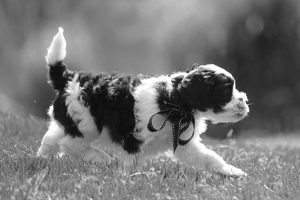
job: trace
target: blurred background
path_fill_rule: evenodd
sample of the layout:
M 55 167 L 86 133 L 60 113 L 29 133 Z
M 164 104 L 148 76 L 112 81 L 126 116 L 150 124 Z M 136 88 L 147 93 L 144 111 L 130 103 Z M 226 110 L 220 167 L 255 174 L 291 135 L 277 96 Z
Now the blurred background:
M 197 0 L 178 1 L 170 0 L 88 0 L 84 1 L 76 0 L 0 0 L 0 109 L 9 112 L 13 112 L 28 116 L 32 115 L 47 119 L 46 111 L 55 95 L 46 82 L 47 71 L 44 59 L 48 47 L 59 26 L 64 26 L 67 43 L 67 53 L 66 64 L 72 69 L 82 69 L 94 72 L 121 72 L 135 75 L 140 73 L 153 75 L 158 74 L 168 74 L 175 71 L 184 70 L 195 62 L 201 64 L 213 63 L 223 67 L 231 72 L 236 77 L 238 89 L 247 92 L 251 105 L 249 118 L 237 124 L 213 126 L 209 129 L 212 136 L 225 137 L 229 129 L 234 128 L 234 134 L 249 130 L 253 132 L 297 132 L 300 126 L 300 0 Z

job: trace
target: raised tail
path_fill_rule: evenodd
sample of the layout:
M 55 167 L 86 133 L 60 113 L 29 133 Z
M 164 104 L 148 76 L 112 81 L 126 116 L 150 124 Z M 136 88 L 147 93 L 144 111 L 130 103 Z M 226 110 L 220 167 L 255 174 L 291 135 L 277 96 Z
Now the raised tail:
M 63 63 L 63 61 L 66 55 L 66 41 L 64 37 L 63 32 L 64 31 L 62 27 L 59 27 L 58 32 L 53 38 L 53 39 L 48 49 L 47 54 L 45 58 L 48 66 L 49 68 L 49 73 L 48 77 L 50 85 L 56 90 L 59 92 L 63 91 L 67 85 L 70 77 L 72 73 L 69 71 Z

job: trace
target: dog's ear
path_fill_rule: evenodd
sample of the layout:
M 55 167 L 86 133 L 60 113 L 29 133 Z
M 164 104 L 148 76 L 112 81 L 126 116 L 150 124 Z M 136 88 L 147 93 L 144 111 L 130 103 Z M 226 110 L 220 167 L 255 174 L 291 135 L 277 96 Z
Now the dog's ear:
M 182 99 L 193 109 L 198 109 L 201 111 L 206 111 L 210 106 L 210 88 L 213 87 L 214 83 L 213 79 L 214 73 L 215 72 L 205 70 L 201 71 L 197 71 L 191 72 L 189 74 L 182 79 L 178 87 L 178 91 Z
M 216 113 L 218 112 L 222 112 L 223 110 L 223 106 L 226 104 L 230 101 L 231 101 L 234 84 L 234 79 L 223 74 L 219 74 L 217 75 L 216 75 L 213 81 L 214 82 L 213 86 L 211 90 L 211 98 L 213 111 Z
M 184 77 L 178 84 L 177 91 L 183 101 L 187 104 L 193 109 L 197 109 L 201 111 L 207 111 L 207 109 L 212 109 L 215 113 L 223 111 L 223 106 L 231 100 L 234 83 L 234 79 L 232 77 L 228 76 L 223 73 L 219 73 L 213 70 L 205 69 L 196 67 L 196 70 L 193 70 Z

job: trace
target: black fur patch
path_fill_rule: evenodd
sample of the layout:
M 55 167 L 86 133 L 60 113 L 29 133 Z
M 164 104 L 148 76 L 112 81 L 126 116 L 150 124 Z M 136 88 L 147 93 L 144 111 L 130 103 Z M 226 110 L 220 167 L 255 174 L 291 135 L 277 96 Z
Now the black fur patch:
M 212 104 L 211 106 L 213 110 L 215 113 L 222 112 L 223 110 L 223 106 L 224 106 L 231 101 L 232 97 L 233 88 L 234 80 L 233 80 L 229 77 L 228 77 L 223 74 L 219 74 L 214 77 L 214 81 L 213 85 L 210 86 L 210 96 Z
M 62 94 L 60 94 L 55 100 L 53 104 L 53 111 L 54 119 L 55 119 L 61 124 L 64 126 L 66 134 L 67 134 L 73 137 L 83 137 L 83 135 L 79 130 L 76 124 L 73 120 L 67 113 L 67 107 L 65 102 L 66 98 L 66 96 Z
M 70 81 L 74 74 L 71 71 L 67 70 L 65 65 L 64 65 L 61 60 L 60 62 L 57 62 L 53 65 L 49 65 L 48 81 L 51 86 L 60 93 L 64 90 L 66 86 L 68 81 Z
M 90 73 L 78 72 L 78 81 L 82 89 L 80 98 L 83 100 L 85 106 L 90 107 L 90 112 L 93 117 L 98 130 L 101 132 L 104 126 L 108 128 L 110 136 L 113 142 L 120 144 L 129 153 L 135 153 L 139 151 L 142 141 L 136 139 L 133 134 L 136 124 L 136 119 L 134 113 L 134 108 L 135 100 L 132 94 L 133 90 L 141 83 L 139 76 L 134 79 L 130 76 L 118 76 L 115 74 L 101 74 L 94 76 Z M 83 135 L 78 129 L 72 119 L 67 114 L 67 109 L 65 105 L 65 99 L 63 93 L 66 92 L 61 92 L 62 94 L 58 96 L 54 103 L 55 110 L 54 111 L 54 118 L 60 122 L 66 128 L 66 133 L 74 137 L 83 137 Z
M 90 108 L 91 113 L 95 120 L 97 126 L 100 132 L 102 130 L 103 126 L 107 126 L 109 128 L 112 141 L 121 144 L 125 150 L 129 153 L 135 153 L 139 151 L 139 148 L 142 141 L 137 140 L 132 134 L 133 134 L 136 124 L 136 119 L 134 113 L 134 108 L 135 100 L 132 94 L 134 87 L 140 84 L 138 78 L 134 79 L 130 76 L 118 76 L 115 74 L 102 74 L 97 76 L 88 78 L 89 80 L 84 81 L 83 87 L 83 91 L 88 98 L 88 104 Z

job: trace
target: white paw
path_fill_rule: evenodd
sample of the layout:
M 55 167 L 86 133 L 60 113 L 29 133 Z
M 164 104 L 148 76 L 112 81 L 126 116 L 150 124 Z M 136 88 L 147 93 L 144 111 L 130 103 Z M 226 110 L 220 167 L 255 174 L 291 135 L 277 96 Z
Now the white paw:
M 37 157 L 48 158 L 49 158 L 57 154 L 57 149 L 58 149 L 57 147 L 52 145 L 51 147 L 51 145 L 43 144 L 39 149 L 37 153 L 36 154 Z
M 247 176 L 247 174 L 240 169 L 228 164 L 225 165 L 217 170 L 219 171 L 219 172 L 227 176 L 233 176 L 238 177 L 243 176 Z

